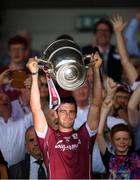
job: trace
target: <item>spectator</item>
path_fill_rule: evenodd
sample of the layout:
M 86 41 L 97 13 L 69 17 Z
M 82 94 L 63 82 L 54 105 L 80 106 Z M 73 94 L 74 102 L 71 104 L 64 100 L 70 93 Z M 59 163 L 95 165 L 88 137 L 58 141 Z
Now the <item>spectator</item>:
M 12 106 L 12 116 L 15 120 L 23 118 L 25 115 L 25 114 L 30 112 L 30 108 L 29 103 L 30 93 L 29 89 L 31 85 L 31 78 L 29 78 L 31 77 L 27 78 L 24 82 L 25 87 L 21 89 L 20 90 L 21 93 L 19 97 L 15 100 L 11 102 Z M 0 75 L 0 85 L 8 84 L 12 82 L 12 78 L 11 81 L 8 77 L 8 74 L 10 70 L 8 70 L 10 69 L 6 70 L 2 73 Z
M 24 30 L 20 30 L 22 31 L 17 32 L 17 36 L 18 35 L 26 39 L 28 43 L 28 55 L 26 60 L 29 60 L 27 59 L 33 57 L 38 56 L 36 57 L 40 58 L 42 54 L 40 53 L 42 52 L 37 51 L 39 50 L 33 49 L 32 44 L 32 39 L 31 35 L 28 31 Z
M 122 178 L 128 179 L 132 179 L 139 178 L 140 176 L 140 161 L 139 157 L 135 152 L 131 152 L 130 149 L 131 144 L 132 146 L 132 137 L 131 132 L 127 125 L 123 124 L 118 124 L 112 127 L 110 136 L 112 144 L 114 147 L 114 153 L 110 153 L 108 149 L 107 150 L 106 142 L 103 135 L 103 130 L 105 125 L 105 121 L 106 117 L 109 112 L 112 105 L 112 98 L 114 93 L 117 88 L 117 84 L 113 82 L 111 82 L 110 81 L 108 90 L 107 95 L 102 105 L 100 118 L 100 122 L 98 132 L 98 143 L 102 156 L 103 161 L 107 171 L 108 177 L 108 178 L 115 179 L 124 179 Z
M 26 39 L 20 36 L 13 36 L 15 37 L 11 37 L 8 42 L 8 49 L 9 63 L 4 66 L 5 68 L 5 66 L 9 66 L 13 69 L 23 69 L 23 65 L 26 58 L 28 54 L 28 43 Z
M 73 131 L 73 126 L 76 115 L 76 103 L 73 98 L 67 98 L 61 99 L 61 104 L 58 108 L 56 112 L 59 120 L 58 124 L 59 130 L 55 131 L 48 126 L 43 112 L 40 105 L 40 98 L 38 85 L 37 80 L 38 82 L 37 71 L 38 73 L 37 63 L 35 59 L 30 59 L 27 65 L 33 75 L 32 76 L 31 99 L 31 107 L 34 119 L 34 124 L 37 135 L 39 139 L 39 143 L 44 156 L 46 168 L 49 166 L 49 178 L 55 178 L 64 179 L 71 178 L 69 179 L 84 178 L 90 178 L 89 172 L 90 173 L 89 161 L 90 149 L 89 150 L 90 140 L 91 140 L 93 145 L 95 138 L 96 130 L 98 126 L 99 113 L 100 109 L 101 97 L 101 82 L 100 78 L 99 69 L 101 64 L 101 60 L 98 53 L 96 54 L 92 56 L 94 76 L 93 100 L 88 114 L 87 123 L 82 126 L 78 131 Z M 45 156 L 48 155 L 49 159 Z
M 116 16 L 114 16 L 111 21 L 112 21 L 112 22 L 114 29 L 117 42 L 118 49 L 121 57 L 121 63 L 125 74 L 128 79 L 129 84 L 131 87 L 137 78 L 138 76 L 138 73 L 136 69 L 129 60 L 129 57 L 127 52 L 125 43 L 123 33 L 123 31 L 126 25 L 126 22 L 124 21 L 122 16 L 118 15 Z
M 19 92 L 18 89 L 24 87 L 24 81 L 27 77 L 28 76 L 28 72 L 26 68 L 25 67 L 24 62 L 28 52 L 27 47 L 28 47 L 26 39 L 23 38 L 19 36 L 14 36 L 16 37 L 11 38 L 8 43 L 9 54 L 10 58 L 10 64 L 7 66 L 0 68 L 0 73 L 1 73 L 6 70 L 9 69 L 9 73 L 7 74 L 9 78 L 9 79 L 13 79 L 10 85 L 9 83 L 1 87 L 4 92 L 9 96 L 11 100 L 14 100 L 18 98 L 20 94 L 20 90 Z
M 128 115 L 127 108 L 130 97 L 132 92 L 129 86 L 125 83 L 120 83 L 122 84 L 118 84 L 117 90 L 116 90 L 114 98 L 113 106 L 111 114 L 112 116 L 123 119 L 128 123 Z
M 13 37 L 17 37 L 21 36 L 20 37 L 25 39 L 27 43 L 26 42 L 27 46 L 27 50 L 26 48 L 27 52 L 23 63 L 26 64 L 26 63 L 28 59 L 28 58 L 38 56 L 36 57 L 40 58 L 42 54 L 40 54 L 42 53 L 32 48 L 32 40 L 31 36 L 29 32 L 25 30 L 24 30 L 17 32 L 15 36 Z M 8 66 L 10 64 L 11 60 L 11 56 L 8 52 L 8 54 L 6 53 L 1 59 L 3 60 L 0 62 L 0 66 L 2 67 L 4 66 Z M 9 50 L 9 47 L 8 48 Z
M 121 16 L 118 15 L 113 18 L 112 21 L 114 28 L 117 40 L 118 47 L 121 57 L 121 62 L 124 70 L 128 79 L 128 81 L 131 86 L 131 88 L 134 92 L 129 102 L 128 107 L 129 122 L 133 129 L 134 139 L 135 148 L 136 150 L 140 148 L 139 137 L 139 130 L 140 126 L 139 119 L 139 110 L 137 110 L 138 100 L 139 102 L 139 96 L 136 95 L 138 95 L 136 89 L 140 83 L 139 78 L 139 69 L 138 69 L 130 62 L 129 58 L 125 45 L 124 38 L 122 33 L 125 27 L 126 23 Z
M 89 109 L 89 96 L 91 89 L 90 90 L 90 85 L 88 81 L 87 81 L 82 85 L 83 86 L 73 91 L 72 94 L 76 102 L 77 106 L 77 114 L 74 125 L 74 129 L 79 129 L 81 125 L 82 125 L 86 122 Z
M 9 178 L 13 178 L 12 179 L 16 178 L 16 176 L 18 172 L 18 168 L 20 168 L 17 164 L 22 160 L 24 159 L 25 153 L 25 140 L 24 138 L 26 129 L 32 124 L 32 118 L 31 113 L 27 114 L 24 118 L 17 121 L 11 116 L 12 114 L 12 109 L 11 102 L 7 95 L 3 93 L 0 93 L 0 135 L 1 139 L 0 144 L 0 148 L 5 160 L 7 161 L 9 170 Z
M 45 166 L 42 159 L 42 154 L 40 150 L 36 135 L 35 131 L 33 126 L 30 126 L 26 131 L 25 137 L 26 145 L 26 150 L 27 152 L 25 156 L 25 160 L 24 160 L 20 163 L 22 164 L 21 168 L 21 172 L 19 170 L 19 173 L 18 179 L 46 179 L 47 171 L 46 173 L 44 168 Z M 39 162 L 43 164 L 39 165 Z M 20 174 L 21 173 L 21 176 Z
M 140 160 L 138 154 L 134 153 L 136 152 L 131 152 L 130 149 L 132 142 L 131 132 L 127 125 L 121 124 L 120 124 L 113 126 L 113 128 L 111 130 L 111 137 L 112 143 L 115 149 L 115 154 L 110 153 L 107 149 L 105 143 L 106 142 L 102 139 L 98 137 L 98 142 L 102 156 L 103 161 L 108 173 L 108 178 L 113 179 L 124 179 L 122 178 L 129 179 L 135 179 L 140 178 Z
M 120 81 L 121 79 L 121 74 L 122 70 L 120 61 L 120 57 L 117 51 L 115 46 L 111 44 L 112 35 L 113 33 L 113 29 L 112 25 L 109 20 L 104 19 L 100 19 L 102 20 L 97 21 L 93 30 L 94 36 L 95 34 L 95 39 L 93 39 L 92 45 L 89 45 L 82 48 L 83 54 L 91 54 L 93 51 L 94 46 L 98 47 L 101 53 L 103 58 L 103 62 L 101 72 L 102 70 L 103 79 L 106 79 L 106 76 L 108 76 L 112 78 L 116 81 Z

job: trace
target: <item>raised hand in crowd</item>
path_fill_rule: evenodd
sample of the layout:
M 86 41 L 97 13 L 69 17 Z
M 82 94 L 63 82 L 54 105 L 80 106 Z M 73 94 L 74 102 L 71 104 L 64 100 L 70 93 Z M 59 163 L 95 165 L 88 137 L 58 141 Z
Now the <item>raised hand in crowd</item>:
M 98 131 L 99 136 L 100 134 L 102 135 L 105 124 L 105 121 L 107 116 L 111 109 L 113 105 L 113 102 L 116 90 L 117 90 L 117 85 L 116 81 L 115 83 L 113 79 L 109 78 L 107 78 L 107 93 L 105 98 L 102 104 L 100 115 L 100 121 Z
M 115 15 L 117 16 L 113 16 L 111 20 L 114 30 L 116 34 L 122 32 L 123 32 L 124 28 L 126 27 L 127 23 L 128 22 L 124 21 L 123 17 L 119 15 Z
M 128 82 L 131 86 L 136 79 L 138 75 L 138 74 L 135 68 L 132 64 L 129 59 L 128 53 L 126 48 L 125 39 L 124 41 L 123 31 L 126 25 L 126 21 L 124 21 L 123 17 L 119 15 L 115 15 L 117 16 L 112 17 L 111 22 L 112 22 L 116 37 L 118 49 L 119 53 L 121 57 L 121 63 L 122 65 L 127 78 L 128 78 Z

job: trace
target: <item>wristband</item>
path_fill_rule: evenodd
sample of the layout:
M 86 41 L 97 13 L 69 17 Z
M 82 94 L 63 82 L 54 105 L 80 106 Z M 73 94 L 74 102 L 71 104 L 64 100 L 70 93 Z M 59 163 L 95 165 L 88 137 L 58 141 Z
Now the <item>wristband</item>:
M 35 75 L 38 75 L 38 72 L 30 73 L 34 76 Z

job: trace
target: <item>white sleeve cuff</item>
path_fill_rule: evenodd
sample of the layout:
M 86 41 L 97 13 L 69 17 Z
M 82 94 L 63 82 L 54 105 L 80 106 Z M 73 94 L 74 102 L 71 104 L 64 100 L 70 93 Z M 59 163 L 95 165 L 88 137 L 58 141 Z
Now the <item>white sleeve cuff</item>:
M 87 123 L 86 122 L 86 127 L 90 137 L 95 136 L 97 133 L 98 129 L 94 130 L 91 130 Z
M 36 130 L 35 130 L 37 135 L 39 138 L 43 138 L 44 139 L 46 135 L 48 129 L 48 125 L 46 123 L 46 126 L 44 130 L 44 132 L 40 132 Z
M 140 81 L 134 81 L 132 85 L 131 86 L 131 90 L 133 91 L 140 85 Z

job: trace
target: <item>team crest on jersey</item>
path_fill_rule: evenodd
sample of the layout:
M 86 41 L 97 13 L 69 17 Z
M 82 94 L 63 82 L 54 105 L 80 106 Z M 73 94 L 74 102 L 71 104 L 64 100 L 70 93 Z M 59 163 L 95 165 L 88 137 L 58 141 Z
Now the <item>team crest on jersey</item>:
M 76 133 L 72 134 L 73 139 L 78 139 L 78 135 L 79 134 Z
M 62 137 L 67 141 L 65 142 L 69 142 L 71 137 L 69 136 L 67 137 Z

